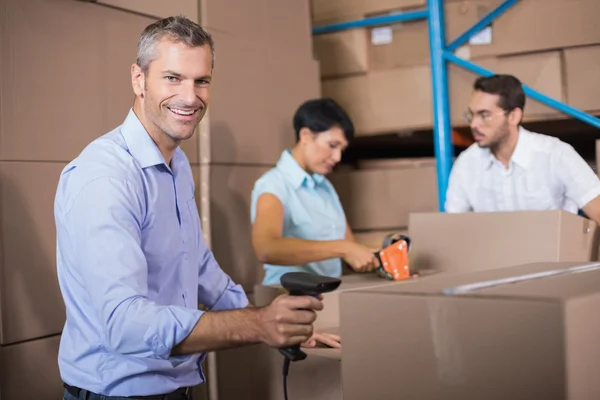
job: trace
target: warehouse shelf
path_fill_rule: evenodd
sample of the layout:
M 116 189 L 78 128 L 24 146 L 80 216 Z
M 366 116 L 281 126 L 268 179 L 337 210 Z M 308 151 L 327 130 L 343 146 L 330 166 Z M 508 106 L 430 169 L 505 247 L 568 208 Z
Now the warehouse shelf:
M 444 0 L 428 0 L 426 9 L 371 18 L 367 18 L 335 24 L 319 26 L 315 26 L 312 31 L 314 35 L 362 27 L 370 27 L 398 22 L 422 19 L 427 19 L 429 27 L 430 59 L 432 78 L 434 151 L 436 159 L 437 179 L 439 207 L 441 212 L 445 211 L 444 207 L 446 196 L 446 191 L 454 157 L 448 90 L 447 66 L 449 62 L 482 76 L 494 75 L 492 71 L 483 68 L 476 64 L 459 57 L 454 53 L 458 48 L 469 41 L 471 37 L 482 30 L 516 4 L 520 0 L 506 0 L 499 5 L 450 44 L 446 45 L 444 23 Z M 524 90 L 527 96 L 535 100 L 596 128 L 600 128 L 600 119 L 548 96 L 525 85 Z

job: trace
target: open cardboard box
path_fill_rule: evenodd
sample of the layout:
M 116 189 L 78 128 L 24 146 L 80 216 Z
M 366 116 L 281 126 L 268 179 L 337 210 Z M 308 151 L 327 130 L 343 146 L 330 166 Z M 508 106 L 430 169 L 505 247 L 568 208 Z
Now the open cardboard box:
M 564 263 L 546 262 L 489 270 L 440 274 L 405 285 L 392 285 L 345 292 L 340 294 L 341 326 L 344 350 L 342 373 L 344 400 L 383 399 L 503 399 L 585 400 L 600 398 L 600 347 L 597 340 L 600 334 L 600 263 Z

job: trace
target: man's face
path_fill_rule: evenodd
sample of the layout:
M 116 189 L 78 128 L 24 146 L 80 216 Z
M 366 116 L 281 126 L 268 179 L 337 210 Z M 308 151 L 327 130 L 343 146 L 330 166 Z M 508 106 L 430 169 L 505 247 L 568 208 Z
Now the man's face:
M 467 113 L 467 118 L 469 122 L 474 139 L 480 147 L 485 148 L 494 147 L 509 135 L 509 119 L 506 112 L 498 106 L 499 100 L 499 96 L 494 94 L 490 94 L 479 91 L 474 91 L 471 97 Z
M 212 71 L 212 53 L 209 44 L 199 47 L 189 47 L 181 42 L 176 43 L 168 38 L 164 38 L 157 45 L 157 58 L 150 63 L 147 73 L 143 74 L 139 68 L 137 75 L 135 64 L 132 71 L 134 83 L 134 89 L 142 107 L 144 125 L 149 124 L 155 128 L 147 127 L 151 130 L 157 130 L 158 135 L 165 135 L 176 143 L 191 137 L 196 127 L 206 113 L 210 95 L 209 90 Z
M 330 129 L 330 130 L 316 134 L 311 134 L 307 142 L 305 156 L 308 168 L 311 172 L 324 175 L 330 173 L 333 169 L 335 165 L 341 161 L 343 151 L 348 146 L 348 142 L 345 137 L 343 130 L 337 126 Z

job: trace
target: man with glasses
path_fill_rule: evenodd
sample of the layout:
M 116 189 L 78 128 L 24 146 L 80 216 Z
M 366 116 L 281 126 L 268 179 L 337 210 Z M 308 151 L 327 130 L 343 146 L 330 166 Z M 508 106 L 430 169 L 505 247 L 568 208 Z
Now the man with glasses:
M 576 214 L 580 209 L 589 217 L 600 224 L 600 181 L 592 169 L 570 145 L 556 138 L 528 131 L 521 126 L 525 101 L 525 95 L 520 81 L 511 75 L 497 75 L 489 77 L 482 77 L 476 80 L 466 116 L 469 123 L 476 143 L 461 153 L 455 162 L 450 176 L 445 207 L 447 213 L 482 212 L 562 209 Z

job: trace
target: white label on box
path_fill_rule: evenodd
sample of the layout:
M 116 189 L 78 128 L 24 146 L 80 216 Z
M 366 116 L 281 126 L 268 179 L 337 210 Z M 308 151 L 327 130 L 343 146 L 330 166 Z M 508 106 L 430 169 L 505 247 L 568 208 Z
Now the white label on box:
M 489 26 L 480 31 L 480 32 L 472 36 L 469 40 L 469 44 L 474 45 L 490 45 L 492 42 L 492 28 L 493 27 Z
M 388 44 L 392 43 L 393 35 L 392 28 L 388 26 L 384 27 L 379 27 L 372 29 L 371 34 L 371 40 L 373 45 L 381 45 Z

